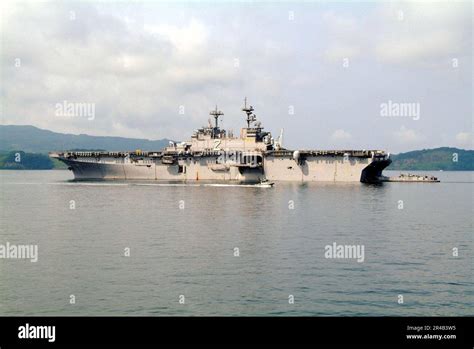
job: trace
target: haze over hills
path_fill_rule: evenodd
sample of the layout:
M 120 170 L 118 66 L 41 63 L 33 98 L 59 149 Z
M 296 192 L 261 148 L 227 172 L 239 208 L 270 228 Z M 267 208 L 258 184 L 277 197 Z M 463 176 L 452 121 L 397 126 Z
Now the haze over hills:
M 169 139 L 156 140 L 138 139 L 131 138 L 64 134 L 42 129 L 32 126 L 0 125 L 0 168 L 7 169 L 48 169 L 64 167 L 60 162 L 50 159 L 46 154 L 51 151 L 66 150 L 97 150 L 120 151 L 132 151 L 139 149 L 147 151 L 154 150 L 160 150 L 169 144 Z M 474 171 L 474 150 L 466 150 L 448 147 L 440 147 L 442 148 L 418 150 L 397 154 L 391 156 L 393 163 L 386 169 L 391 170 L 437 170 Z M 22 163 L 14 162 L 16 152 L 21 152 Z

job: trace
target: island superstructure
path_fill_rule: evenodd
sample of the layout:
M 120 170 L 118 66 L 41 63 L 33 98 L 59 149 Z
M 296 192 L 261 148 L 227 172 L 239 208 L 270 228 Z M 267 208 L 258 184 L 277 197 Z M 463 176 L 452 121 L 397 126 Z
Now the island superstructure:
M 144 151 L 140 150 L 119 152 L 99 151 L 64 151 L 50 153 L 50 157 L 55 158 L 65 163 L 74 174 L 75 180 L 145 180 L 168 181 L 201 181 L 247 183 L 259 183 L 263 181 L 338 182 L 354 182 L 375 183 L 383 179 L 382 172 L 391 162 L 389 154 L 381 150 L 292 150 L 284 148 L 282 144 L 282 132 L 276 140 L 269 132 L 265 131 L 260 121 L 258 121 L 252 106 L 247 106 L 246 99 L 242 110 L 246 115 L 246 127 L 242 128 L 239 136 L 235 137 L 232 133 L 220 128 L 218 119 L 225 114 L 216 108 L 209 113 L 215 121 L 209 121 L 208 125 L 196 130 L 189 141 L 181 142 L 171 142 L 165 149 L 154 151 Z

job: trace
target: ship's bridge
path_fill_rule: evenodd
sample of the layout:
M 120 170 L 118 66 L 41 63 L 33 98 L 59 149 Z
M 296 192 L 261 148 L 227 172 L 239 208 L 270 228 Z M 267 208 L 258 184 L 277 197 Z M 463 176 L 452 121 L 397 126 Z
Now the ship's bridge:
M 222 150 L 227 151 L 262 151 L 273 150 L 274 142 L 270 132 L 263 131 L 261 123 L 256 119 L 256 115 L 253 113 L 254 109 L 252 106 L 247 106 L 246 99 L 242 109 L 246 114 L 247 127 L 241 129 L 240 137 L 234 137 L 232 132 L 229 132 L 219 127 L 219 119 L 224 113 L 216 108 L 209 113 L 214 117 L 214 125 L 210 119 L 207 127 L 203 127 L 195 131 L 191 138 L 191 151 L 211 150 L 218 151 Z

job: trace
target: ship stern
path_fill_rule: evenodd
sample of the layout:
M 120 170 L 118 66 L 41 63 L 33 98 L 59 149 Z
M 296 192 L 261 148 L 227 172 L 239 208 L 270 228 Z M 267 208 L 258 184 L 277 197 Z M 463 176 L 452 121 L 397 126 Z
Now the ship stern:
M 362 170 L 361 177 L 360 181 L 364 183 L 379 183 L 383 181 L 384 177 L 382 173 L 384 169 L 390 165 L 392 161 L 389 157 L 389 155 L 385 155 L 379 156 L 374 157 L 372 162 L 366 167 Z

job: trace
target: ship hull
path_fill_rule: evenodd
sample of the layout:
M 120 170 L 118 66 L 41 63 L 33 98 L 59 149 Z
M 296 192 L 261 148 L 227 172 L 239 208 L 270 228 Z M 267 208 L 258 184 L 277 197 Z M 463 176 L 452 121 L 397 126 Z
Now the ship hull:
M 291 158 L 287 158 L 269 157 L 265 159 L 265 174 L 267 179 L 271 181 L 292 181 L 315 182 L 357 182 L 361 181 L 361 176 L 362 172 L 370 163 L 370 159 L 344 160 L 343 158 L 325 157 L 324 156 L 307 158 L 302 164 L 298 164 Z
M 262 170 L 257 168 L 246 169 L 242 170 L 237 167 L 215 168 L 215 161 L 208 160 L 189 160 L 181 161 L 176 164 L 162 164 L 161 161 L 151 161 L 147 163 L 132 163 L 107 161 L 95 162 L 59 158 L 60 161 L 64 162 L 73 173 L 75 180 L 140 180 L 173 181 L 208 181 L 242 183 L 259 183 L 264 180 L 264 175 Z
M 241 183 L 258 183 L 264 180 L 277 181 L 316 182 L 361 182 L 370 183 L 379 182 L 382 175 L 382 170 L 390 164 L 390 159 L 376 160 L 369 158 L 354 158 L 346 159 L 342 157 L 327 156 L 310 156 L 299 162 L 290 157 L 285 157 L 269 155 L 265 157 L 260 167 L 244 167 L 220 165 L 217 157 L 192 158 L 180 160 L 173 164 L 163 164 L 161 160 L 149 159 L 144 159 L 138 162 L 128 162 L 111 158 L 101 158 L 99 162 L 93 158 L 87 159 L 70 159 L 59 157 L 60 161 L 64 162 L 73 173 L 76 180 L 142 180 L 165 181 L 207 181 Z

